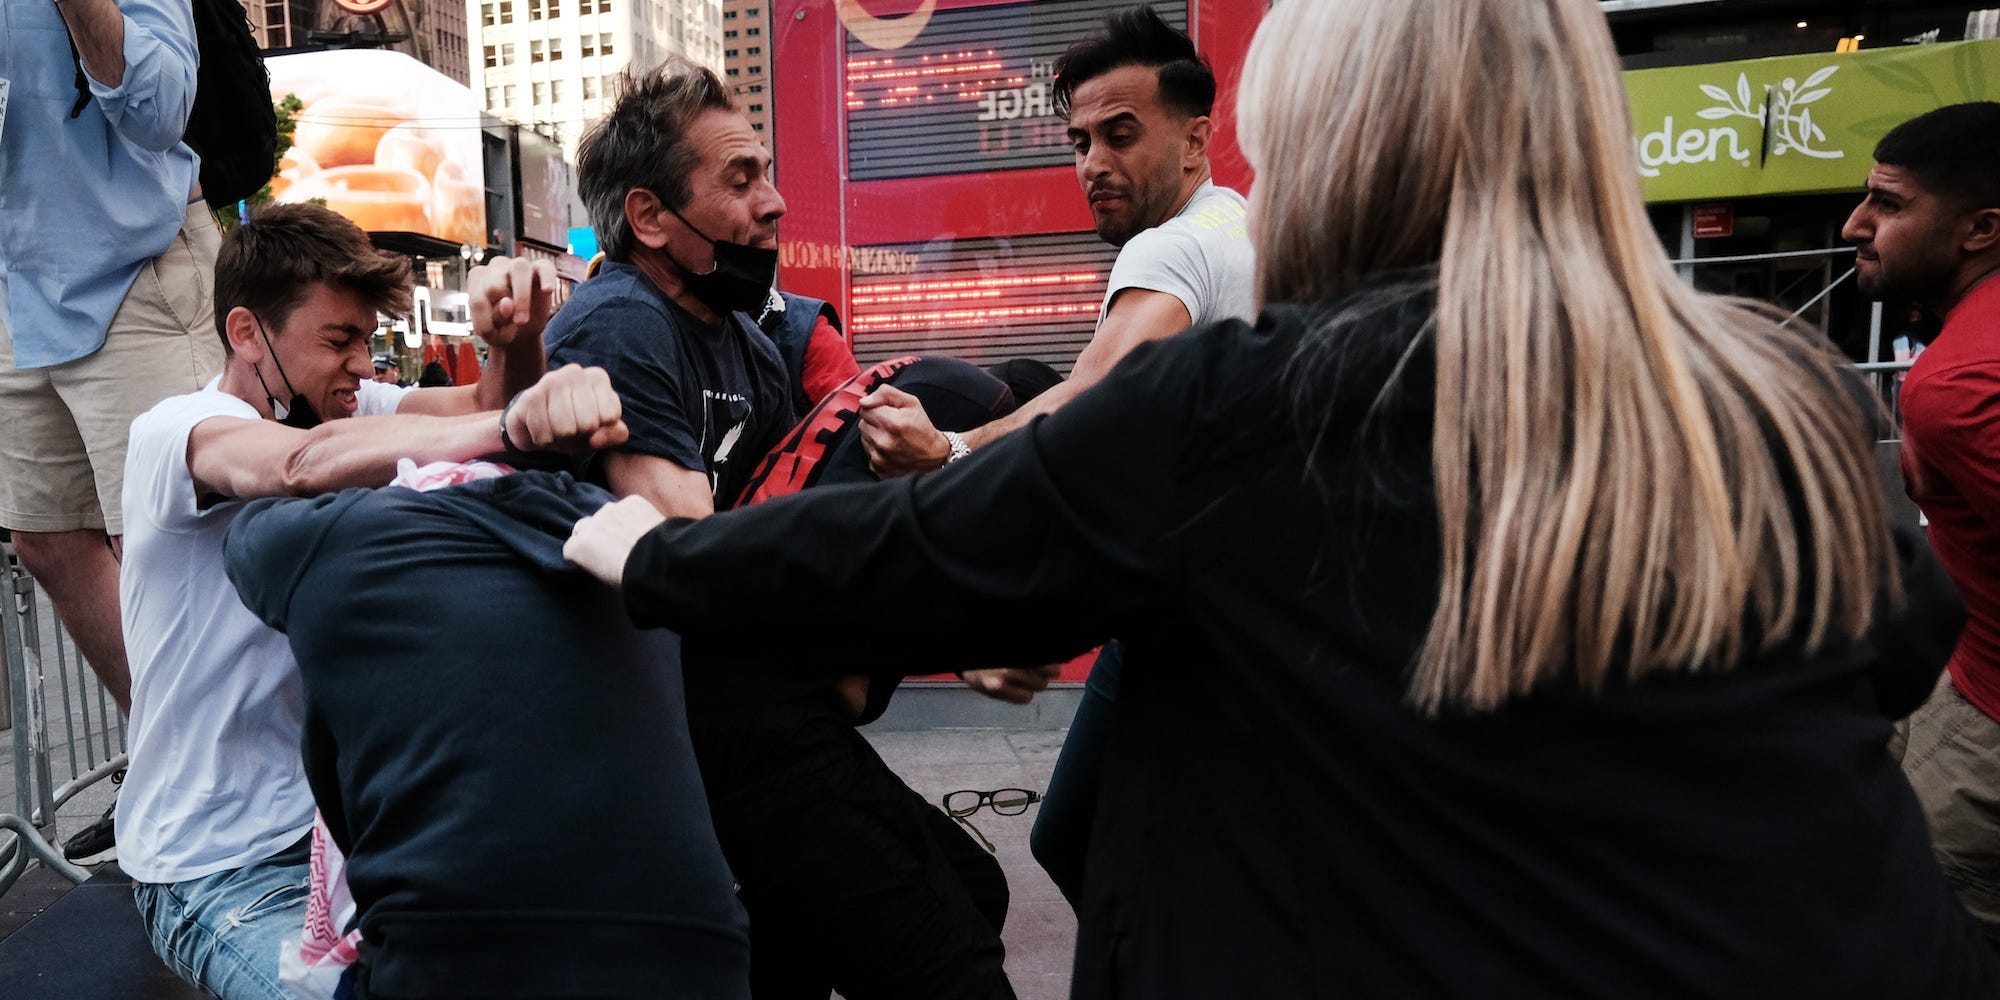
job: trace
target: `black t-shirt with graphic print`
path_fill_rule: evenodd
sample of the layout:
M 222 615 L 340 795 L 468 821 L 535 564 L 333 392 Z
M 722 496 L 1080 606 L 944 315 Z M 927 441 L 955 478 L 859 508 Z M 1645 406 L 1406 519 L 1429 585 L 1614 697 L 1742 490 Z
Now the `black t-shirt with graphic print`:
M 732 503 L 764 454 L 789 427 L 785 369 L 774 344 L 744 316 L 731 313 L 722 329 L 711 328 L 675 304 L 633 265 L 607 262 L 598 275 L 579 285 L 546 327 L 544 338 L 550 369 L 573 363 L 604 368 L 620 396 L 630 437 L 623 450 L 655 456 L 708 475 L 718 510 Z M 594 461 L 587 478 L 603 482 L 601 464 Z
M 664 458 L 684 468 L 707 473 L 717 509 L 731 506 L 765 454 L 790 430 L 790 402 L 784 370 L 775 344 L 746 318 L 733 313 L 722 330 L 712 329 L 678 306 L 632 265 L 607 262 L 598 275 L 581 284 L 552 318 L 543 335 L 550 368 L 572 363 L 605 368 L 620 397 L 630 436 L 624 450 Z M 824 692 L 841 675 L 766 658 L 753 646 L 687 652 L 686 690 L 690 712 L 714 706 L 765 704 Z M 601 459 L 592 460 L 583 478 L 608 487 Z

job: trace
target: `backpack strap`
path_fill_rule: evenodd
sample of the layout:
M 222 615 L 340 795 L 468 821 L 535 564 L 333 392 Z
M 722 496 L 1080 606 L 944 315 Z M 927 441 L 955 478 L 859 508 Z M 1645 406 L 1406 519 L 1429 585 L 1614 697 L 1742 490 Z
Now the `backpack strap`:
M 65 29 L 75 70 L 74 87 L 78 95 L 69 113 L 69 118 L 73 120 L 78 118 L 93 96 L 85 73 L 81 65 L 79 52 L 65 22 Z
M 860 400 L 898 371 L 920 360 L 915 355 L 883 361 L 862 371 L 827 396 L 766 455 L 747 481 L 734 506 L 739 507 L 798 492 L 816 481 L 818 469 L 836 435 L 851 425 L 859 414 Z

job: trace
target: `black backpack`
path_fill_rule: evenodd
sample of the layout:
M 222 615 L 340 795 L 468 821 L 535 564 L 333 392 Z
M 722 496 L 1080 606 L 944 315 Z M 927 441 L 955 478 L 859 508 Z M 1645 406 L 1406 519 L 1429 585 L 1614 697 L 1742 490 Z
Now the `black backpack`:
M 199 62 L 195 98 L 183 139 L 201 158 L 200 181 L 205 199 L 213 207 L 224 207 L 245 199 L 259 191 L 275 173 L 277 150 L 277 122 L 270 94 L 269 75 L 247 20 L 246 11 L 238 0 L 191 0 Z M 92 97 L 72 40 L 72 55 L 77 64 L 75 85 L 79 95 L 69 117 L 76 118 Z

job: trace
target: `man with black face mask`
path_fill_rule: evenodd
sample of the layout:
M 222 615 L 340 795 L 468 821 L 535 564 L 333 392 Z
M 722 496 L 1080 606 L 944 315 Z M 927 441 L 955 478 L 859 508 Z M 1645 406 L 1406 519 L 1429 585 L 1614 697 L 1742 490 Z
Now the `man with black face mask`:
M 721 846 L 739 882 L 751 925 L 752 992 L 760 1000 L 823 1000 L 834 987 L 851 1000 L 1011 997 L 999 935 L 1007 903 L 1006 882 L 996 862 L 892 773 L 852 726 L 867 700 L 865 684 L 808 663 L 771 661 L 753 647 L 692 644 L 682 649 L 690 729 Z M 792 429 L 791 372 L 757 323 L 776 279 L 778 222 L 786 206 L 769 179 L 771 157 L 712 72 L 681 63 L 622 80 L 614 108 L 584 139 L 579 153 L 579 188 L 607 258 L 598 274 L 578 287 L 544 333 L 550 362 L 603 366 L 621 398 L 630 440 L 597 458 L 589 474 L 621 496 L 642 495 L 667 516 L 704 517 L 735 502 L 760 461 Z

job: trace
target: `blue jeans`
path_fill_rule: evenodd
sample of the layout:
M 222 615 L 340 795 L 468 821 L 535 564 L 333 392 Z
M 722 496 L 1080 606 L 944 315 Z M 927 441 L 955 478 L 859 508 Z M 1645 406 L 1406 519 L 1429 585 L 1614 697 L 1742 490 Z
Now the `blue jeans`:
M 309 836 L 271 858 L 242 867 L 176 883 L 135 883 L 135 899 L 155 951 L 178 976 L 226 1000 L 287 1000 L 279 981 L 279 964 L 284 938 L 301 935 L 305 921 L 310 844 Z

